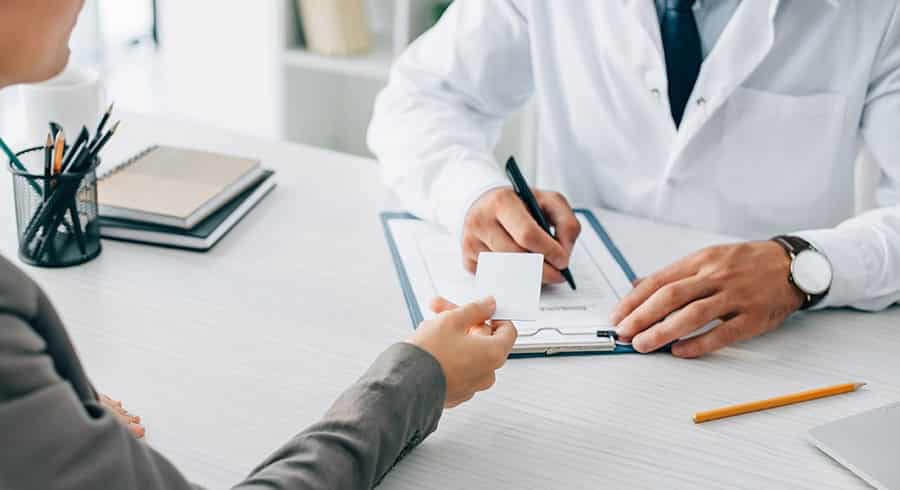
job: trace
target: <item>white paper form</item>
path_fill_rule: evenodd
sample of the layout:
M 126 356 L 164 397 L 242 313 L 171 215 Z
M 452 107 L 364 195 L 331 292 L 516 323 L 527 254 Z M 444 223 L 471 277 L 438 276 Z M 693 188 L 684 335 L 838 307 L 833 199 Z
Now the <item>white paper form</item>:
M 586 217 L 576 214 L 582 225 L 582 232 L 575 245 L 569 266 L 578 287 L 574 291 L 565 283 L 542 287 L 539 315 L 535 321 L 515 322 L 519 335 L 519 343 L 545 331 L 553 331 L 563 334 L 590 334 L 610 328 L 608 317 L 613 307 L 632 287 L 629 279 Z M 389 225 L 414 295 L 425 320 L 435 316 L 428 308 L 432 299 L 440 295 L 458 304 L 475 301 L 475 277 L 464 269 L 460 243 L 437 225 L 417 220 L 392 220 Z

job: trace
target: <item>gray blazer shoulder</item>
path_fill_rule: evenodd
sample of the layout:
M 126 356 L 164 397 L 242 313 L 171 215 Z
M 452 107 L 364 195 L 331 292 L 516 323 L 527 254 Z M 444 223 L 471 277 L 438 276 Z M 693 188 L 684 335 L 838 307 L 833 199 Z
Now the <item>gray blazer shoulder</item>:
M 21 271 L 0 256 L 0 432 L 3 436 L 4 453 L 0 461 L 0 487 L 26 490 L 119 488 L 126 489 L 196 489 L 175 467 L 143 441 L 136 440 L 99 402 L 60 320 L 44 293 Z M 409 344 L 396 344 L 383 353 L 363 376 L 340 397 L 321 420 L 294 437 L 262 463 L 237 489 L 279 489 L 370 488 L 377 485 L 392 467 L 438 426 L 447 385 L 439 364 L 429 353 Z

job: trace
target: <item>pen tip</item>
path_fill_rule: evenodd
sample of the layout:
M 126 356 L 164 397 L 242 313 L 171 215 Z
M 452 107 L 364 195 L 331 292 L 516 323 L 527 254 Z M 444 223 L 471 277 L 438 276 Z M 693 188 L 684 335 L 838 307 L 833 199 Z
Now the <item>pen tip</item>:
M 115 102 L 111 102 L 108 108 L 107 113 L 108 114 L 112 112 L 113 111 Z
M 856 382 L 858 383 L 854 383 L 855 388 L 858 389 L 866 386 L 868 384 L 865 382 Z
M 115 133 L 119 126 L 121 122 L 122 121 L 117 121 L 112 127 L 110 130 L 110 133 Z

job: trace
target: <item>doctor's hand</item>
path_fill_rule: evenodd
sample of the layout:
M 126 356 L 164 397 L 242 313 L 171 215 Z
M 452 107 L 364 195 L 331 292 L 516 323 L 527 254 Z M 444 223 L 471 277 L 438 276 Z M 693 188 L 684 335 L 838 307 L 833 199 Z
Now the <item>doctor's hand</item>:
M 495 383 L 495 371 L 504 365 L 517 337 L 516 328 L 509 322 L 503 321 L 486 323 L 496 309 L 496 301 L 491 297 L 459 307 L 442 298 L 436 298 L 432 304 L 432 310 L 439 315 L 431 320 L 422 322 L 409 342 L 423 349 L 435 357 L 444 372 L 447 388 L 445 407 L 452 408 L 472 398 L 477 392 L 487 390 Z
M 488 192 L 476 201 L 468 212 L 464 224 L 462 243 L 464 266 L 470 272 L 475 273 L 478 255 L 482 252 L 530 252 L 543 254 L 545 258 L 542 279 L 544 283 L 559 283 L 565 281 L 559 270 L 568 267 L 571 253 L 581 227 L 565 197 L 556 192 L 534 190 L 534 194 L 547 220 L 555 227 L 558 241 L 547 235 L 531 216 L 521 200 L 511 188 L 500 188 Z
M 674 343 L 672 353 L 679 357 L 697 357 L 729 345 L 773 330 L 802 305 L 803 295 L 789 281 L 790 259 L 781 246 L 772 240 L 711 247 L 691 255 L 638 282 L 633 290 L 620 301 L 610 318 L 622 340 L 631 342 L 638 352 L 651 352 L 679 339 L 716 320 L 723 321 L 715 328 L 699 336 Z

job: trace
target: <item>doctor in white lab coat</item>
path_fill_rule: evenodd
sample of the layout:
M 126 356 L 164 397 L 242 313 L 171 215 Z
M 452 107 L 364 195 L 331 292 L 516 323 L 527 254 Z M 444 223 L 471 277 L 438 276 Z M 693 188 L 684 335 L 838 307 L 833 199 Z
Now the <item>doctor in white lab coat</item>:
M 845 306 L 878 311 L 900 300 L 900 10 L 897 0 L 456 0 L 437 26 L 418 39 L 396 63 L 387 89 L 378 97 L 368 143 L 383 164 L 386 181 L 417 215 L 436 221 L 460 236 L 468 269 L 474 269 L 479 251 L 533 251 L 546 254 L 545 281 L 559 283 L 579 228 L 567 201 L 745 237 L 748 242 L 703 250 L 643 279 L 621 302 L 610 319 L 640 352 L 653 351 L 716 319 L 724 322 L 711 332 L 673 345 L 675 356 L 694 357 L 775 328 L 797 309 Z M 559 244 L 541 231 L 513 193 L 492 152 L 505 118 L 533 97 L 538 111 L 539 201 L 558 231 Z M 880 166 L 879 208 L 854 218 L 854 161 L 863 143 Z

